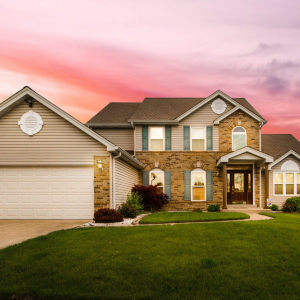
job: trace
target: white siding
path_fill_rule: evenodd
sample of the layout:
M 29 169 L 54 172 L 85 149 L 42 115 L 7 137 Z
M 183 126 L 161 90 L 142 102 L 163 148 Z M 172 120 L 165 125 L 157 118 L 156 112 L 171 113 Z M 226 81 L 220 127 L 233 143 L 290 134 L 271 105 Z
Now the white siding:
M 274 185 L 273 180 L 274 172 L 286 172 L 283 170 L 281 171 L 281 168 L 282 164 L 289 160 L 291 160 L 295 162 L 299 167 L 300 170 L 300 161 L 293 156 L 291 155 L 287 157 L 274 166 L 273 166 L 271 172 L 270 170 L 269 195 L 272 200 L 273 198 L 273 203 L 279 205 L 277 206 L 282 207 L 282 205 L 285 201 L 288 198 L 293 197 L 293 195 L 277 196 L 275 196 L 274 191 Z
M 33 107 L 29 108 L 25 102 L 21 104 L 0 118 L 0 165 L 86 165 L 93 165 L 93 160 L 94 156 L 98 156 L 109 155 L 105 146 L 82 131 L 49 109 L 38 102 L 34 101 Z M 29 112 L 27 111 L 32 110 L 37 113 L 42 117 L 44 124 L 40 132 L 32 136 L 25 134 L 20 128 L 18 122 L 24 113 Z
M 172 126 L 172 151 L 184 151 L 183 128 L 185 126 L 201 127 L 208 126 L 213 126 L 213 150 L 218 152 L 219 148 L 219 127 L 213 125 L 214 120 L 221 116 L 213 112 L 211 107 L 212 101 L 211 101 L 188 116 L 182 120 L 178 126 Z M 142 126 L 136 126 L 136 147 L 135 151 L 142 151 Z M 227 107 L 224 113 L 233 108 L 232 104 L 226 101 L 225 100 Z
M 94 131 L 100 134 L 116 145 L 119 146 L 125 150 L 128 150 L 133 151 L 134 149 L 134 133 L 133 129 L 95 129 Z
M 115 163 L 115 198 L 116 196 L 115 203 L 116 207 L 125 202 L 126 202 L 127 194 L 132 191 L 131 190 L 134 184 L 138 184 L 138 170 L 122 161 L 116 158 Z

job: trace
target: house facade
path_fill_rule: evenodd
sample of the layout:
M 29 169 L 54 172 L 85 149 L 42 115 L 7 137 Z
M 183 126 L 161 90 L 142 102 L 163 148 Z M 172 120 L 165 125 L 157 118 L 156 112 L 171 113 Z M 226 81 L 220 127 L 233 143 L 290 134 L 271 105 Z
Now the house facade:
M 300 195 L 300 142 L 291 135 L 261 135 L 261 128 L 268 122 L 243 98 L 232 98 L 219 90 L 206 98 L 147 98 L 141 103 L 110 103 L 90 120 L 87 124 L 83 124 L 28 87 L 25 87 L 0 104 L 0 219 L 91 219 L 95 210 L 105 207 L 117 208 L 123 202 L 134 184 L 155 184 L 171 198 L 165 208 L 169 210 L 192 210 L 196 208 L 206 209 L 210 204 L 220 204 L 223 209 L 239 204 L 248 207 L 266 207 L 268 198 L 280 206 L 287 197 Z

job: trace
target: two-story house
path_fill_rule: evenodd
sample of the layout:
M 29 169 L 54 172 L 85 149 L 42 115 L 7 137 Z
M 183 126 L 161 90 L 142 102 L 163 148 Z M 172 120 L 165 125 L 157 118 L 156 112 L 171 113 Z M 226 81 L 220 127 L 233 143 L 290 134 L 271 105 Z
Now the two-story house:
M 74 118 L 28 87 L 25 87 L 0 104 L 0 219 L 91 219 L 95 210 L 102 207 L 114 208 L 126 201 L 126 197 L 134 184 L 156 185 L 171 198 L 165 208 L 171 210 L 192 210 L 196 208 L 206 209 L 210 204 L 220 204 L 224 210 L 231 205 L 240 204 L 246 207 L 266 207 L 268 198 L 280 206 L 287 197 L 300 195 L 300 142 L 291 135 L 286 134 L 280 135 L 261 134 L 261 128 L 268 122 L 243 98 L 232 98 L 219 90 L 206 98 L 147 98 L 141 103 L 110 103 L 96 115 L 85 125 Z

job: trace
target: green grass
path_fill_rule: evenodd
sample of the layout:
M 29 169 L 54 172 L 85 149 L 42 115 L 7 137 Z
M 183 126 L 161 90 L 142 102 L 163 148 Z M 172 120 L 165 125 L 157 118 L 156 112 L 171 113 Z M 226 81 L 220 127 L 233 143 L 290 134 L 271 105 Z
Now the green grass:
M 0 299 L 41 299 L 196 299 L 299 299 L 300 289 L 300 214 L 271 214 L 276 217 L 272 220 L 241 222 L 227 222 L 196 224 L 180 224 L 173 226 L 151 226 L 107 228 L 85 228 L 55 232 L 48 235 L 27 241 L 21 244 L 9 247 L 0 251 Z
M 149 215 L 142 219 L 139 223 L 142 224 L 152 224 L 173 223 L 196 222 L 204 222 L 226 220 L 231 220 L 250 219 L 249 215 L 243 213 L 225 212 L 212 213 L 186 212 L 162 212 L 158 213 L 154 213 Z

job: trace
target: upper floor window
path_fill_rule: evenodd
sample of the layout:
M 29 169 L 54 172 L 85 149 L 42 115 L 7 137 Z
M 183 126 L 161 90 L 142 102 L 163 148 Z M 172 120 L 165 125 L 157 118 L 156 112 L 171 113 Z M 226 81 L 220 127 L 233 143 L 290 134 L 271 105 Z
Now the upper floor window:
M 149 180 L 150 180 L 149 184 L 152 185 L 157 185 L 161 192 L 164 192 L 164 172 L 160 169 L 153 169 L 150 173 Z
M 233 151 L 235 151 L 246 146 L 246 132 L 244 128 L 239 126 L 233 129 L 232 136 L 232 147 Z
M 150 127 L 150 150 L 155 151 L 163 151 L 164 149 L 164 127 Z
M 192 192 L 191 190 L 192 197 L 191 199 L 195 201 L 205 201 L 205 186 L 206 174 L 204 170 L 200 169 L 196 169 L 191 172 L 192 182 L 191 186 Z
M 192 127 L 191 130 L 191 145 L 192 151 L 198 151 L 205 150 L 205 128 L 203 127 Z

